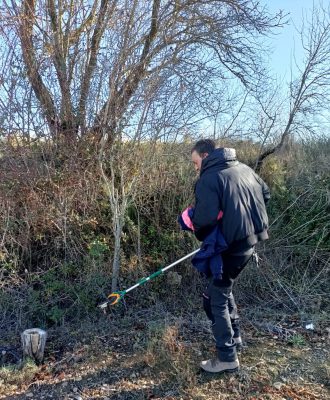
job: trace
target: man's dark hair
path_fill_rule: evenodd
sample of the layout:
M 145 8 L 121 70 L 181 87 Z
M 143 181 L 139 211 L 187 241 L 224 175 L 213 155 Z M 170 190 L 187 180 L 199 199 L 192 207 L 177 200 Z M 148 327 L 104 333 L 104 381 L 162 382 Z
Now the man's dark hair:
M 206 153 L 211 154 L 215 149 L 215 143 L 213 140 L 209 139 L 203 139 L 196 142 L 191 151 L 191 153 L 195 151 L 201 156 L 202 154 Z

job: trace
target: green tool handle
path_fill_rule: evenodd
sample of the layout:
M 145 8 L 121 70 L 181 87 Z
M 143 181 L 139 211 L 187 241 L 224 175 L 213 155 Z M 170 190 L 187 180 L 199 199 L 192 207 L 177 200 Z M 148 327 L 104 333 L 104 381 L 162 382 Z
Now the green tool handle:
M 163 269 L 161 269 L 157 271 L 149 276 L 145 278 L 143 278 L 139 281 L 133 286 L 122 292 L 123 295 L 139 286 L 160 275 L 163 273 Z
M 168 266 L 161 269 L 155 272 L 149 276 L 145 278 L 143 278 L 133 286 L 121 292 L 122 294 L 123 295 L 134 289 L 139 286 L 143 284 L 160 275 L 167 270 L 180 263 L 186 259 L 197 253 L 200 249 L 196 249 L 191 253 L 174 262 Z
M 188 258 L 197 253 L 200 249 L 198 249 L 185 256 L 166 267 L 160 269 L 149 276 L 145 278 L 143 278 L 133 286 L 125 290 L 121 291 L 114 292 L 109 295 L 107 301 L 97 306 L 104 310 L 109 304 L 113 305 L 117 303 L 123 298 L 125 294 L 139 286 L 164 273 L 167 270 L 178 264 Z

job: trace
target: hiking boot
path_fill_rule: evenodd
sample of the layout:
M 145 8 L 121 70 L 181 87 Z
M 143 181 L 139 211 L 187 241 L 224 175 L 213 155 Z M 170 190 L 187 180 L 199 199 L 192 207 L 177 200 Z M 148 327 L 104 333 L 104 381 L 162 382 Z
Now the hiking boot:
M 234 372 L 238 370 L 239 368 L 239 363 L 238 359 L 232 362 L 227 362 L 221 361 L 217 358 L 216 358 L 200 362 L 200 366 L 204 371 L 212 373 L 229 372 Z

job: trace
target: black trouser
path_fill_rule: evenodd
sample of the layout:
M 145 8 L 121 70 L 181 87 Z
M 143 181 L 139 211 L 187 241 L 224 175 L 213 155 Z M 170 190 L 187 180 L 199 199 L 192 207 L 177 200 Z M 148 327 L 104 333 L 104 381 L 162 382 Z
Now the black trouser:
M 233 338 L 240 336 L 239 325 L 239 319 L 236 305 L 232 291 L 233 284 L 235 279 L 247 264 L 252 255 L 232 255 L 223 253 L 223 274 L 220 280 L 210 279 L 206 289 L 203 294 L 203 303 L 204 309 L 208 317 L 212 322 L 212 329 L 216 344 L 219 360 L 228 362 L 233 361 L 237 358 L 236 351 L 236 347 Z

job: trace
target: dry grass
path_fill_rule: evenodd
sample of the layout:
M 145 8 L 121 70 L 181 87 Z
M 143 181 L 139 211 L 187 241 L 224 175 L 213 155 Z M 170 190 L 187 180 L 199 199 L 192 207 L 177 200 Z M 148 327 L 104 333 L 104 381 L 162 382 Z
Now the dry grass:
M 0 369 L 0 390 L 3 386 L 6 387 L 13 387 L 11 388 L 19 387 L 23 385 L 27 382 L 31 382 L 35 376 L 39 369 L 32 360 L 28 360 L 18 366 L 5 366 Z M 1 389 L 0 392 L 1 395 Z
M 326 400 L 330 394 L 326 386 L 329 382 L 329 341 L 326 330 L 305 335 L 305 345 L 294 346 L 267 332 L 244 323 L 244 338 L 248 345 L 240 355 L 241 369 L 237 374 L 211 375 L 202 373 L 198 367 L 200 360 L 210 356 L 214 353 L 212 337 L 207 328 L 207 323 L 203 315 L 185 313 L 185 317 L 171 314 L 158 308 L 121 317 L 113 315 L 100 319 L 100 323 L 69 330 L 65 336 L 56 335 L 61 332 L 51 331 L 44 366 L 18 371 L 5 381 L 1 374 L 0 398 L 15 399 L 26 399 L 28 394 L 35 399 L 73 399 L 79 396 L 83 399 L 120 399 L 124 400 L 137 399 L 232 400 L 281 400 L 285 399 L 300 400 Z
M 176 321 L 173 326 L 166 322 L 160 322 L 152 327 L 147 334 L 146 347 L 142 360 L 144 362 L 150 367 L 158 370 L 159 371 L 165 370 L 170 374 L 180 387 L 192 385 L 196 382 L 196 365 L 192 362 L 191 353 L 191 343 L 188 341 L 184 341 L 179 332 L 180 324 Z

